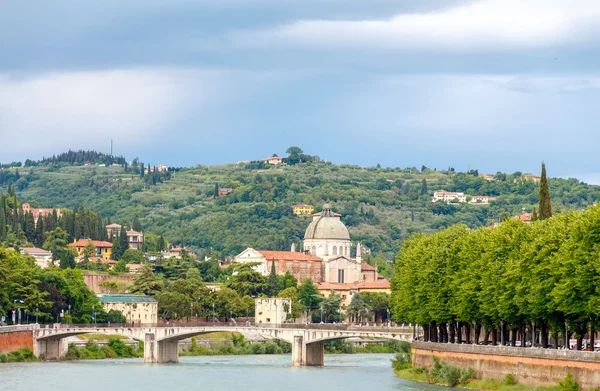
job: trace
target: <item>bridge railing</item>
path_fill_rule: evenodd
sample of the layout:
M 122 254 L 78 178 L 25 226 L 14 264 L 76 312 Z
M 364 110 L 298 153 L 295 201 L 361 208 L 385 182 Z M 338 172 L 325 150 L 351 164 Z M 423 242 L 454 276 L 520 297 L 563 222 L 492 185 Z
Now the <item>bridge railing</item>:
M 33 330 L 37 326 L 39 326 L 34 324 L 31 324 L 27 325 L 22 325 L 4 326 L 0 326 L 0 333 L 6 333 L 11 332 L 22 331 Z

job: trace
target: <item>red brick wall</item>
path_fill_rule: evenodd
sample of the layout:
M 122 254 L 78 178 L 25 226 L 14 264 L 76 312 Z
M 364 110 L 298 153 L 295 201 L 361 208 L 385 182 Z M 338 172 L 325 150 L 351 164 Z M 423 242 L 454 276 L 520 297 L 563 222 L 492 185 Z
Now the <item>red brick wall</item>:
M 22 348 L 27 347 L 33 350 L 33 337 L 31 331 L 20 331 L 16 332 L 0 333 L 0 352 L 11 352 L 18 349 Z

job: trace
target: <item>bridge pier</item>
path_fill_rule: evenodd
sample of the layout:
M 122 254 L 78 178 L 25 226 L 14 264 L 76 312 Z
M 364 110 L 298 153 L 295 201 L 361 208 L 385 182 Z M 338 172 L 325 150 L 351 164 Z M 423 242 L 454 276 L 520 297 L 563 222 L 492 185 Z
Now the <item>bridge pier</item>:
M 62 338 L 55 338 L 49 339 L 34 340 L 34 355 L 41 358 L 45 360 L 60 360 L 66 353 L 68 349 L 68 345 L 63 342 Z
M 179 340 L 173 340 L 157 341 L 155 333 L 145 333 L 144 350 L 144 363 L 178 363 L 179 361 L 178 346 Z
M 304 335 L 295 335 L 292 344 L 292 366 L 324 366 L 324 342 L 304 343 Z

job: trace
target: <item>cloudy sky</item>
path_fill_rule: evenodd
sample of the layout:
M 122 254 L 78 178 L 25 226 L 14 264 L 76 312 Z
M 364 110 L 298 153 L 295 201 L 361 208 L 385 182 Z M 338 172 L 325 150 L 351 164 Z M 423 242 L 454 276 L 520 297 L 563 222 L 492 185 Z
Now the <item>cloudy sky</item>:
M 536 172 L 544 159 L 552 176 L 574 176 L 589 182 L 600 183 L 600 105 L 600 1 L 592 0 L 113 0 L 96 1 L 72 0 L 38 1 L 0 1 L 0 162 L 38 158 L 72 148 L 108 151 L 113 138 L 116 153 L 154 163 L 187 166 L 263 158 L 295 145 L 332 162 L 397 167 L 478 168 L 481 172 L 512 171 Z

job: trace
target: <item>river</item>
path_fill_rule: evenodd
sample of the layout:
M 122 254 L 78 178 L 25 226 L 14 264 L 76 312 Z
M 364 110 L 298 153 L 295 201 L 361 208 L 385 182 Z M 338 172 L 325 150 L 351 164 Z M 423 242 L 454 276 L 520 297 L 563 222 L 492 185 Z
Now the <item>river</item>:
M 209 391 L 216 390 L 231 391 L 254 390 L 317 391 L 323 390 L 332 391 L 438 391 L 446 388 L 407 381 L 396 377 L 391 369 L 390 360 L 393 356 L 389 354 L 367 354 L 333 355 L 325 355 L 325 366 L 321 368 L 313 367 L 292 367 L 290 355 L 209 356 L 195 357 L 180 357 L 180 364 L 144 364 L 142 359 L 115 359 L 83 361 L 0 364 L 1 390 L 17 391 L 47 390 L 74 391 L 161 391 L 176 390 L 180 391 L 197 390 Z

